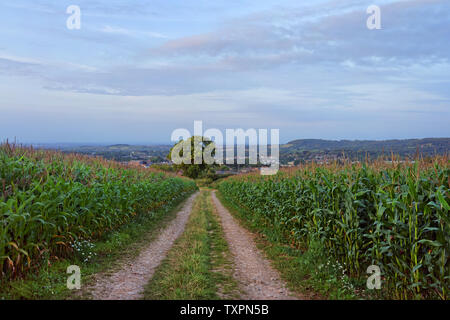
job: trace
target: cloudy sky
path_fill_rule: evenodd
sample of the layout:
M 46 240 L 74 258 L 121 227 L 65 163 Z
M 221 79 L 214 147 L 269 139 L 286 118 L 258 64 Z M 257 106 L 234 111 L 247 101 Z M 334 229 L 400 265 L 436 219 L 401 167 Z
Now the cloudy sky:
M 276 0 L 16 0 L 0 2 L 0 140 L 15 137 L 21 142 L 168 143 L 172 131 L 177 128 L 193 129 L 193 120 L 202 120 L 205 128 L 279 128 L 282 143 L 297 138 L 351 139 L 368 139 L 450 137 L 450 0 Z M 381 30 L 368 30 L 366 8 L 373 3 L 381 8 Z M 81 10 L 81 29 L 67 29 L 67 8 L 77 4 Z

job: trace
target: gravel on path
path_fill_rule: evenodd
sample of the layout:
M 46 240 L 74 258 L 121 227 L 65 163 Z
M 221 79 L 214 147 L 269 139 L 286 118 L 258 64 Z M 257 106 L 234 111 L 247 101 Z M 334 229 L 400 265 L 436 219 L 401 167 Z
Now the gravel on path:
M 94 300 L 135 300 L 143 298 L 143 291 L 145 286 L 154 274 L 155 270 L 166 256 L 173 243 L 183 232 L 191 211 L 194 199 L 199 194 L 197 192 L 189 198 L 177 214 L 176 218 L 169 223 L 161 232 L 155 240 L 149 243 L 147 247 L 143 249 L 137 259 L 125 262 L 119 270 L 110 275 L 102 275 L 97 278 L 95 283 L 89 290 Z
M 226 240 L 228 241 L 232 255 L 234 256 L 235 277 L 241 285 L 241 290 L 246 293 L 242 298 L 248 300 L 291 300 L 304 299 L 306 298 L 293 293 L 288 289 L 278 273 L 271 265 L 270 261 L 266 259 L 256 246 L 252 234 L 241 226 L 221 203 L 213 191 L 212 196 L 214 204 L 220 217 Z

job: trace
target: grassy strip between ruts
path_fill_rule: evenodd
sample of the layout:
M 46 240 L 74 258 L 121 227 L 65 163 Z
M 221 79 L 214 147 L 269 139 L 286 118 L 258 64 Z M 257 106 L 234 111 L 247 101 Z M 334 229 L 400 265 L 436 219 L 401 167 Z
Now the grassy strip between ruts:
M 289 288 L 294 291 L 302 293 L 311 299 L 350 299 L 381 298 L 364 290 L 365 284 L 364 279 L 359 279 L 349 278 L 343 271 L 342 267 L 328 256 L 318 243 L 311 243 L 307 252 L 303 252 L 280 242 L 270 228 L 261 228 L 257 221 L 253 221 L 251 213 L 231 202 L 227 200 L 225 196 L 219 192 L 215 192 L 222 203 L 242 225 L 251 231 L 256 235 L 255 240 L 258 248 L 262 250 L 271 261 L 273 266 L 279 271 L 281 276 L 286 282 Z
M 184 233 L 176 241 L 166 258 L 158 268 L 155 274 L 146 287 L 144 294 L 144 299 L 163 300 L 197 300 L 230 299 L 239 298 L 240 294 L 237 283 L 232 276 L 233 269 L 232 262 L 227 242 L 224 238 L 223 232 L 211 200 L 210 191 L 203 190 L 196 200 Z
M 97 242 L 83 246 L 74 258 L 57 261 L 52 261 L 50 265 L 41 269 L 39 274 L 31 274 L 24 278 L 2 283 L 0 290 L 0 300 L 17 299 L 43 299 L 47 300 L 76 299 L 89 299 L 89 293 L 84 290 L 93 280 L 93 275 L 100 272 L 111 272 L 120 266 L 123 261 L 137 257 L 142 249 L 159 234 L 159 230 L 176 217 L 177 213 L 191 194 L 184 194 L 170 204 L 156 211 L 137 216 L 134 220 L 115 231 L 110 232 Z M 68 290 L 66 284 L 69 275 L 66 271 L 69 265 L 78 265 L 81 270 L 81 290 Z

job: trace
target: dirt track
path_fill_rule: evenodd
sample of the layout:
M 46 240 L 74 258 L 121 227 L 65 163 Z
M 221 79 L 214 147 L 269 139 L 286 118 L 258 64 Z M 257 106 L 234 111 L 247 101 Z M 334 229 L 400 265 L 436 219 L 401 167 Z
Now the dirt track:
M 213 202 L 219 216 L 224 233 L 234 259 L 234 277 L 239 282 L 241 291 L 245 294 L 240 299 L 251 300 L 283 300 L 304 299 L 304 297 L 294 294 L 288 289 L 276 270 L 271 266 L 270 261 L 266 259 L 256 246 L 252 234 L 242 227 L 238 223 L 221 203 L 213 191 L 212 196 Z M 189 198 L 177 214 L 176 218 L 163 229 L 156 239 L 145 248 L 135 260 L 124 262 L 120 269 L 110 274 L 98 274 L 94 284 L 87 289 L 93 300 L 134 300 L 143 298 L 143 289 L 153 275 L 156 269 L 165 257 L 175 241 L 183 232 L 191 212 L 193 203 L 198 193 Z
M 255 244 L 251 233 L 241 227 L 217 198 L 213 191 L 212 195 L 215 206 L 220 217 L 226 240 L 229 244 L 231 252 L 234 256 L 235 272 L 234 276 L 241 283 L 241 289 L 246 293 L 241 299 L 252 300 L 291 300 L 304 298 L 295 295 L 287 289 L 285 283 L 281 280 L 277 271 L 272 267 L 270 263 L 258 249 Z
M 178 213 L 175 219 L 169 223 L 156 239 L 149 244 L 148 247 L 144 248 L 136 260 L 125 262 L 119 270 L 110 275 L 99 275 L 94 285 L 89 290 L 92 295 L 92 299 L 99 300 L 132 300 L 141 299 L 144 287 L 150 279 L 157 267 L 165 257 L 168 251 L 172 246 L 174 242 L 183 232 L 191 211 L 194 199 L 198 194 L 198 192 L 189 198 Z

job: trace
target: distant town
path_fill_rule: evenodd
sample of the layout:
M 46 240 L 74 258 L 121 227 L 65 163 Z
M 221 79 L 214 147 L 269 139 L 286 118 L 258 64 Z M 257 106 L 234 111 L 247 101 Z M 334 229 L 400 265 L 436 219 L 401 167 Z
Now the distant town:
M 296 140 L 280 145 L 280 167 L 292 167 L 303 163 L 314 162 L 321 163 L 344 160 L 361 161 L 368 159 L 375 159 L 382 156 L 389 162 L 392 155 L 402 160 L 413 160 L 416 156 L 425 157 L 441 154 L 448 154 L 450 147 L 450 138 L 427 138 L 423 139 L 387 140 L 339 140 L 303 139 Z M 105 146 L 95 145 L 53 144 L 36 145 L 37 148 L 56 149 L 66 153 L 78 153 L 93 156 L 97 156 L 137 166 L 149 167 L 154 166 L 171 166 L 171 161 L 167 159 L 172 145 L 140 145 L 118 144 Z M 223 165 L 218 167 L 217 174 L 232 174 L 252 171 L 261 165 L 252 165 L 248 164 Z

